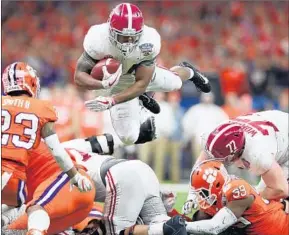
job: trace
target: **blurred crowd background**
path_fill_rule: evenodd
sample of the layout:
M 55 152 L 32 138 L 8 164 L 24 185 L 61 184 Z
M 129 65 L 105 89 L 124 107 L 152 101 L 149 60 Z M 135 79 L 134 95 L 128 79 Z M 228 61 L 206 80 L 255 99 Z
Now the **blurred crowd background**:
M 147 144 L 118 149 L 118 157 L 139 158 L 153 166 L 160 180 L 167 180 L 178 182 L 189 177 L 191 167 L 199 153 L 202 143 L 202 133 L 210 131 L 221 121 L 255 111 L 278 109 L 288 112 L 288 77 L 289 73 L 288 52 L 288 23 L 289 3 L 285 1 L 260 2 L 218 1 L 134 1 L 142 10 L 146 24 L 156 28 L 162 37 L 162 48 L 158 63 L 169 68 L 187 59 L 198 66 L 209 78 L 213 87 L 213 92 L 207 95 L 201 95 L 191 83 L 187 83 L 180 92 L 156 93 L 155 98 L 159 101 L 162 111 L 156 118 L 156 123 L 159 139 Z M 2 2 L 2 68 L 15 61 L 26 61 L 38 70 L 41 80 L 42 90 L 41 95 L 43 99 L 50 99 L 57 108 L 59 115 L 57 126 L 62 141 L 70 139 L 113 131 L 110 121 L 109 112 L 93 113 L 84 108 L 83 101 L 94 97 L 94 93 L 77 90 L 73 83 L 73 75 L 76 61 L 83 51 L 82 43 L 85 34 L 91 25 L 106 22 L 110 11 L 119 2 L 115 1 L 21 1 Z

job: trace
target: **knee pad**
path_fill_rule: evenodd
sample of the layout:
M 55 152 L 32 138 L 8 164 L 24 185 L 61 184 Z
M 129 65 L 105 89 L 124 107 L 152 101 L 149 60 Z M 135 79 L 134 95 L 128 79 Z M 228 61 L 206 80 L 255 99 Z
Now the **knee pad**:
M 142 144 L 153 140 L 156 139 L 156 133 L 155 122 L 155 118 L 153 117 L 149 117 L 145 122 L 141 124 L 140 129 L 139 137 L 135 143 L 136 144 Z
M 109 154 L 107 155 L 112 155 L 114 151 L 114 143 L 113 136 L 110 134 L 102 134 L 104 135 L 96 136 L 92 136 L 85 139 L 85 141 L 86 141 L 90 142 L 93 154 L 94 153 L 104 155 Z
M 137 139 L 138 137 L 138 133 L 134 132 L 136 131 L 131 130 L 129 132 L 124 135 L 125 134 L 120 135 L 122 134 L 118 134 L 118 136 L 122 143 L 126 145 L 133 145 Z

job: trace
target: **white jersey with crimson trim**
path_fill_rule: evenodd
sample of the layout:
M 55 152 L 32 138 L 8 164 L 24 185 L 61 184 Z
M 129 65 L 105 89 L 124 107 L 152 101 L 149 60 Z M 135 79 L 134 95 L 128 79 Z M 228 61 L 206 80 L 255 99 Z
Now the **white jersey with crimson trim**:
M 73 156 L 76 163 L 86 168 L 88 174 L 91 178 L 95 186 L 96 190 L 95 201 L 102 202 L 104 202 L 106 194 L 106 190 L 105 186 L 102 181 L 100 173 L 100 169 L 103 162 L 109 158 L 110 158 L 114 159 L 115 158 L 109 155 L 100 155 L 92 152 L 86 153 L 70 148 L 72 149 L 65 149 Z
M 159 33 L 153 28 L 144 25 L 143 33 L 138 44 L 134 50 L 130 54 L 125 57 L 110 41 L 109 36 L 109 23 L 104 23 L 92 26 L 87 33 L 84 39 L 83 45 L 84 49 L 93 59 L 98 60 L 105 58 L 111 57 L 121 62 L 123 67 L 123 72 L 119 82 L 111 91 L 112 95 L 113 94 L 117 93 L 132 85 L 135 80 L 134 73 L 130 71 L 134 65 L 136 65 L 144 61 L 152 60 L 154 58 L 159 54 L 161 47 L 161 39 Z
M 278 163 L 281 166 L 288 162 L 288 113 L 283 112 L 275 110 L 269 110 L 271 111 L 266 111 L 254 113 L 249 115 L 240 116 L 228 122 L 241 124 L 245 130 L 246 138 L 245 148 L 241 158 L 247 162 L 249 170 L 253 173 L 257 175 L 261 175 L 270 169 L 275 158 Z

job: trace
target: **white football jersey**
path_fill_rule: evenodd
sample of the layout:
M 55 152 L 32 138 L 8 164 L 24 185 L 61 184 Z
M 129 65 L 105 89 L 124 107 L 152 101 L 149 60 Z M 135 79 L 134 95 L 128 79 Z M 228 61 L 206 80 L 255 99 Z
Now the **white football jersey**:
M 137 46 L 129 55 L 125 56 L 110 42 L 109 37 L 109 23 L 102 23 L 104 24 L 95 25 L 90 28 L 86 35 L 84 39 L 83 46 L 85 51 L 95 60 L 99 60 L 110 57 L 114 58 L 122 63 L 122 75 L 120 79 L 118 84 L 111 89 L 110 94 L 116 94 L 130 86 L 135 82 L 135 79 L 133 66 L 138 64 L 144 61 L 151 60 L 159 54 L 161 46 L 161 39 L 159 33 L 153 28 L 149 27 L 145 25 L 144 28 L 143 33 Z
M 87 173 L 91 178 L 95 186 L 96 190 L 96 194 L 95 201 L 102 202 L 104 202 L 106 194 L 106 189 L 102 181 L 100 173 L 100 169 L 103 162 L 109 158 L 115 159 L 114 158 L 114 157 L 107 155 L 100 155 L 95 153 L 91 153 L 83 155 L 76 150 L 72 149 L 67 150 L 73 155 L 75 159 L 77 164 L 84 166 L 87 170 Z
M 270 169 L 274 160 L 274 159 L 278 162 L 280 166 L 284 165 L 288 160 L 288 113 L 283 112 L 275 110 L 259 112 L 250 115 L 240 116 L 235 119 L 229 121 L 243 125 L 246 135 L 246 139 L 245 148 L 241 158 L 249 163 L 249 170 L 253 173 L 257 175 L 261 175 Z

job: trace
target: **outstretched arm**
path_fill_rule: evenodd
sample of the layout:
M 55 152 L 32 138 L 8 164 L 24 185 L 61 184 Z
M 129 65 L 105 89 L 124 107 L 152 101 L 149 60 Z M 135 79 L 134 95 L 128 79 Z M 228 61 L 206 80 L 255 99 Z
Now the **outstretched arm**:
M 73 178 L 77 171 L 71 159 L 67 153 L 61 145 L 59 141 L 59 139 L 55 131 L 53 122 L 47 122 L 42 129 L 41 134 L 50 150 L 55 158 L 56 161 L 62 170 L 67 173 L 70 178 Z
M 224 207 L 215 214 L 213 218 L 207 220 L 203 220 L 194 222 L 187 222 L 187 224 L 186 228 L 188 233 L 197 234 L 218 234 L 224 231 L 231 226 L 237 222 L 238 218 L 240 218 L 244 212 L 252 203 L 254 199 L 253 196 L 250 196 L 246 198 L 241 200 L 232 201 L 228 203 L 227 207 Z
M 261 176 L 266 186 L 264 190 L 260 192 L 261 196 L 267 199 L 276 199 L 285 198 L 289 196 L 289 192 L 287 178 L 289 176 L 285 176 L 283 171 L 279 164 L 274 160 L 274 161 L 271 168 Z
M 154 74 L 155 68 L 155 63 L 154 58 L 153 60 L 145 61 L 141 63 L 138 67 L 136 71 L 135 78 L 135 83 L 131 86 L 113 97 L 116 104 L 125 102 L 133 99 L 139 96 L 144 93 L 145 93 L 146 89 L 150 82 Z

